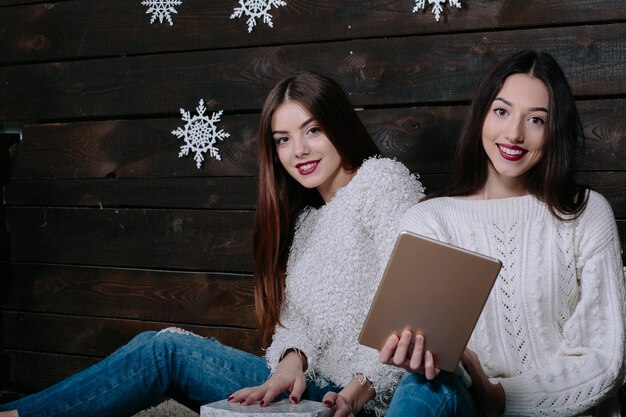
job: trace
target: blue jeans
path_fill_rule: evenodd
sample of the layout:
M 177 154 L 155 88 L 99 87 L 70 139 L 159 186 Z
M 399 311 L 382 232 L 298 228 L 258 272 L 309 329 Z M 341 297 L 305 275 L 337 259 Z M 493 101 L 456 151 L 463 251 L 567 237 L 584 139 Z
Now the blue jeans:
M 108 357 L 88 368 L 40 392 L 30 395 L 8 404 L 0 405 L 0 411 L 17 409 L 20 417 L 107 417 L 130 416 L 143 409 L 159 403 L 165 394 L 198 410 L 200 405 L 224 399 L 237 390 L 245 387 L 261 385 L 269 376 L 269 370 L 263 358 L 223 345 L 215 340 L 203 338 L 195 335 L 164 331 L 142 333 Z M 304 398 L 321 401 L 324 394 L 330 390 L 340 391 L 335 385 L 329 384 L 321 388 L 313 382 L 309 382 Z
M 401 379 L 394 394 L 386 417 L 426 416 L 441 417 L 447 416 L 468 417 L 478 417 L 472 398 L 468 390 L 464 385 L 460 377 L 453 373 L 441 372 L 434 380 L 428 381 L 423 375 L 414 373 L 407 373 Z
M 197 410 L 200 405 L 224 399 L 230 394 L 241 388 L 260 385 L 269 378 L 269 370 L 263 358 L 223 345 L 215 340 L 171 331 L 141 333 L 111 355 L 94 365 L 42 391 L 0 406 L 0 411 L 17 409 L 20 417 L 104 417 L 131 416 L 141 410 L 159 403 L 165 394 Z M 421 375 L 409 374 L 403 377 L 393 398 L 389 412 L 389 417 L 455 415 L 440 413 L 442 409 L 455 410 L 455 404 L 461 405 L 463 397 L 458 387 L 464 388 L 455 375 L 446 376 L 442 373 L 434 382 L 425 380 Z M 339 387 L 326 380 L 308 381 L 303 398 L 320 402 L 327 391 L 340 391 Z M 460 416 L 468 416 L 472 414 L 456 414 Z

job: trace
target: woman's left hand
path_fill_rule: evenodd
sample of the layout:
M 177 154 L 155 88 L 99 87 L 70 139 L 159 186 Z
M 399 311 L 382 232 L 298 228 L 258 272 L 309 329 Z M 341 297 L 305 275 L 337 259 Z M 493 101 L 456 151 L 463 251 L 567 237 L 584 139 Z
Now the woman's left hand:
M 381 363 L 393 365 L 404 369 L 410 372 L 423 373 L 428 380 L 432 380 L 439 374 L 440 370 L 435 367 L 434 359 L 432 353 L 424 349 L 424 336 L 420 334 L 413 336 L 412 332 L 408 330 L 404 330 L 399 338 L 396 334 L 391 335 L 381 350 L 378 358 Z
M 461 361 L 466 371 L 469 375 L 472 381 L 470 389 L 477 406 L 483 415 L 489 417 L 503 415 L 505 408 L 505 393 L 501 385 L 492 383 L 487 376 L 476 353 L 467 347 L 462 356 Z
M 335 408 L 333 417 L 355 417 L 361 410 L 367 401 L 373 397 L 375 393 L 370 381 L 365 379 L 360 373 L 353 378 L 353 380 L 338 393 L 330 391 L 325 394 L 322 401 L 324 406 L 330 408 Z
M 334 392 L 330 391 L 326 393 L 323 399 L 323 406 L 336 409 L 334 411 L 333 417 L 355 417 L 356 413 L 351 402 L 341 394 Z

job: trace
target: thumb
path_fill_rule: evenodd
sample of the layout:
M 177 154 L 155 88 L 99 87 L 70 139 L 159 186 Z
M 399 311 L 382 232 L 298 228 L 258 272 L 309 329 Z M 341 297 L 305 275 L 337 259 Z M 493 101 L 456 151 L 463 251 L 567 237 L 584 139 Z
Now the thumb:
M 338 396 L 337 392 L 329 391 L 324 396 L 322 400 L 324 406 L 328 408 L 330 408 L 335 407 Z

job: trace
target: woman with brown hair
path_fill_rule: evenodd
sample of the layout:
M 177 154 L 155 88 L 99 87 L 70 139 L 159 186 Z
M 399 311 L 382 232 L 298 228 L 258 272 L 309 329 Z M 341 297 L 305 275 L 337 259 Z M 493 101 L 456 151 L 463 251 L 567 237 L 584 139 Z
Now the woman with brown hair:
M 254 239 L 256 311 L 263 343 L 269 346 L 262 358 L 177 329 L 143 333 L 101 362 L 46 390 L 0 407 L 8 415 L 27 417 L 52 416 L 117 416 L 130 415 L 159 401 L 164 394 L 195 406 L 227 398 L 232 402 L 265 406 L 286 392 L 294 404 L 304 398 L 320 401 L 333 408 L 335 417 L 353 416 L 363 409 L 383 416 L 403 370 L 379 363 L 377 351 L 358 344 L 357 337 L 393 246 L 397 222 L 402 214 L 424 194 L 421 184 L 401 163 L 377 156 L 378 150 L 341 88 L 329 78 L 312 73 L 299 73 L 282 81 L 270 92 L 262 110 L 259 132 L 259 191 Z M 451 378 L 449 390 L 427 392 L 430 404 L 443 403 L 442 398 L 456 397 L 456 379 Z M 416 408 L 413 415 L 425 415 Z

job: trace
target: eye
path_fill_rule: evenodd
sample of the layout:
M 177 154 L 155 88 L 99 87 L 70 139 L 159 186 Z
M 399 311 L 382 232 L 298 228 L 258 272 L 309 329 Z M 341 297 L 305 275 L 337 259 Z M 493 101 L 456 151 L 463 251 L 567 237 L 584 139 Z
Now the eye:
M 274 141 L 276 146 L 278 146 L 285 143 L 289 141 L 289 137 L 285 136 L 280 136 L 282 137 L 274 137 Z
M 321 133 L 321 129 L 317 126 L 312 126 L 307 130 L 307 134 L 312 135 L 316 135 L 320 133 Z
M 529 118 L 529 122 L 533 125 L 540 126 L 544 126 L 545 124 L 545 120 L 542 118 L 538 116 L 533 116 Z
M 498 107 L 493 109 L 494 112 L 497 116 L 502 117 L 506 115 L 508 113 L 506 109 Z

